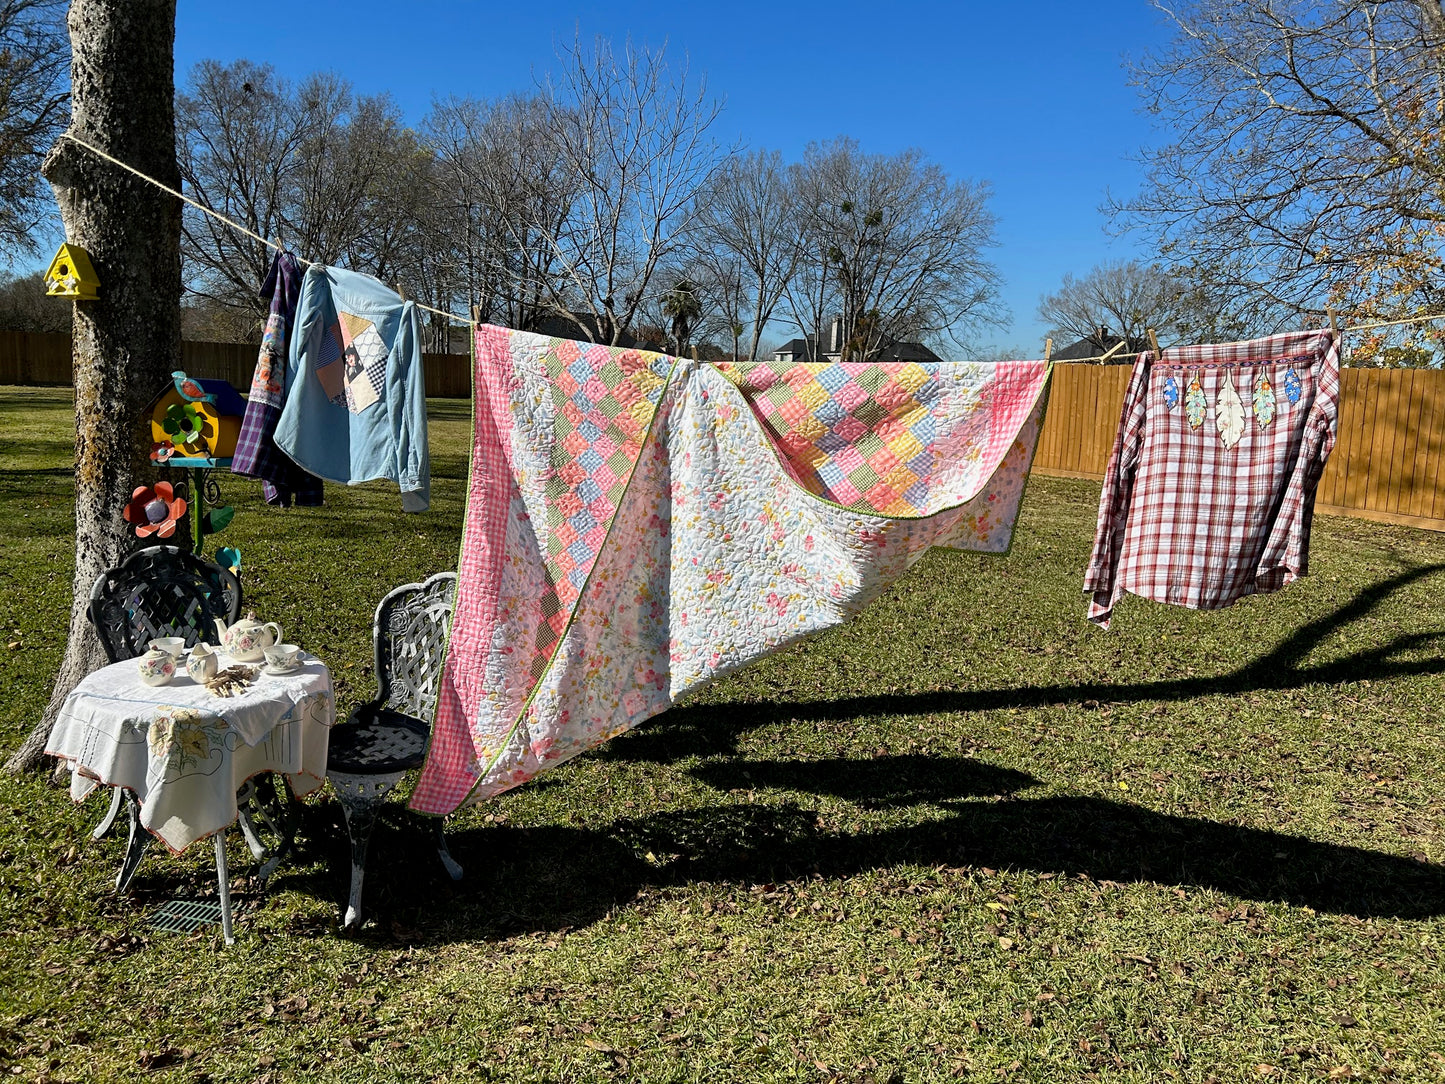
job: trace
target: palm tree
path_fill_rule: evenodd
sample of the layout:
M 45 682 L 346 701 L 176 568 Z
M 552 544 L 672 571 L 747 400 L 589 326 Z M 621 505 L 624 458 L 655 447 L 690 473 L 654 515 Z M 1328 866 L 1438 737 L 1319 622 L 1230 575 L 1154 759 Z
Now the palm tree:
M 702 305 L 695 286 L 687 279 L 680 279 L 663 298 L 663 313 L 672 319 L 671 329 L 675 350 L 680 354 L 685 351 L 694 325 L 702 314 Z

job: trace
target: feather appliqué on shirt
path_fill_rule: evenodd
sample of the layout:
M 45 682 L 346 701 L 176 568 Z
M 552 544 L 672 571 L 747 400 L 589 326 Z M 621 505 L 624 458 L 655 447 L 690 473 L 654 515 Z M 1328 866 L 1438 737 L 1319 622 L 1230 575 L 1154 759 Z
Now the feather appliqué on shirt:
M 1283 381 L 1285 394 L 1290 404 L 1297 404 L 1302 394 L 1302 381 L 1291 366 L 1285 374 Z
M 1243 404 L 1238 395 L 1231 377 L 1225 374 L 1215 402 L 1216 425 L 1225 448 L 1233 448 L 1242 437 L 1245 426 L 1245 414 Z
M 1202 426 L 1207 408 L 1207 404 L 1198 373 L 1192 373 L 1185 397 L 1185 409 L 1189 426 L 1193 429 L 1197 429 Z
M 1172 411 L 1177 407 L 1180 397 L 1178 385 L 1173 376 L 1167 376 L 1163 384 L 1162 395 L 1167 410 Z
M 1253 412 L 1261 428 L 1267 427 L 1275 418 L 1276 410 L 1276 397 L 1270 382 L 1265 374 L 1261 373 L 1255 382 L 1252 397 Z

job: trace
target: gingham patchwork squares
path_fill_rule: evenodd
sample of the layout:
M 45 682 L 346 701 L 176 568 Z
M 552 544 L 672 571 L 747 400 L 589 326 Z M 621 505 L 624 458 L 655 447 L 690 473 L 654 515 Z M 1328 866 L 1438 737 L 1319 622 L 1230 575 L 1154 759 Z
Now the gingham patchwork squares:
M 541 360 L 551 387 L 553 407 L 552 475 L 546 483 L 546 550 L 557 612 L 570 615 L 591 571 L 641 451 L 642 439 L 649 427 L 671 368 L 670 357 L 555 339 Z
M 719 366 L 719 370 L 743 392 L 802 485 L 817 495 L 857 511 L 896 515 L 925 515 L 934 456 L 922 454 L 930 448 L 936 428 L 929 404 L 938 398 L 937 369 L 916 363 L 821 363 L 763 362 Z

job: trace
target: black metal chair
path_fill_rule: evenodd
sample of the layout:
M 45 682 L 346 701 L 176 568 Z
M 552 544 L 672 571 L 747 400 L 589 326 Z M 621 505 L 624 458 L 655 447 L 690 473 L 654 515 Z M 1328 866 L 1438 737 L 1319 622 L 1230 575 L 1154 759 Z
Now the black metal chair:
M 200 641 L 219 643 L 215 626 L 217 617 L 228 625 L 238 619 L 242 603 L 242 589 L 234 573 L 212 562 L 172 546 L 151 546 L 135 551 L 120 564 L 101 573 L 92 589 L 87 614 L 111 663 L 144 655 L 151 639 L 172 636 L 184 638 L 187 648 Z
M 456 573 L 441 573 L 422 582 L 403 585 L 386 595 L 378 606 L 374 622 L 375 669 L 379 688 L 377 698 L 354 709 L 346 722 L 333 728 L 329 744 L 327 775 L 344 811 L 351 847 L 351 885 L 343 927 L 358 926 L 367 848 L 375 819 L 387 795 L 409 771 L 420 767 L 424 761 L 456 592 Z M 453 880 L 461 878 L 462 870 L 446 849 L 443 819 L 434 818 L 436 843 L 441 860 Z

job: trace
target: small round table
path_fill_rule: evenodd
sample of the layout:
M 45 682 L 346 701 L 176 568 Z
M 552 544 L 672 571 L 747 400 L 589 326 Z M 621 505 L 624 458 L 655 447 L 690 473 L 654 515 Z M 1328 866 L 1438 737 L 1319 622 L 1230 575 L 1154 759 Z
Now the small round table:
M 218 697 L 180 670 L 170 685 L 148 686 L 141 681 L 136 659 L 111 664 L 86 676 L 62 703 L 45 752 L 70 762 L 72 799 L 81 801 L 100 785 L 123 788 L 131 802 L 131 838 L 116 888 L 124 889 L 152 835 L 176 854 L 206 836 L 214 836 L 225 940 L 232 942 L 229 890 L 223 843 L 224 830 L 239 819 L 238 791 L 262 773 L 283 773 L 297 796 L 318 790 L 325 781 L 330 727 L 335 722 L 335 700 L 330 672 L 319 659 L 303 653 L 299 667 L 281 675 L 260 667 L 254 682 L 231 698 Z M 264 856 L 249 822 L 242 818 L 253 853 Z M 222 653 L 219 669 L 237 665 Z

